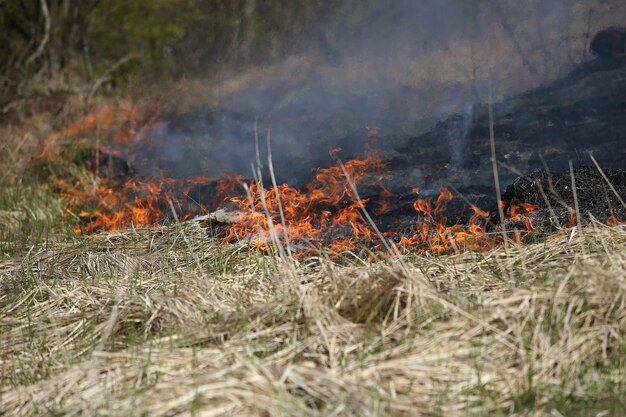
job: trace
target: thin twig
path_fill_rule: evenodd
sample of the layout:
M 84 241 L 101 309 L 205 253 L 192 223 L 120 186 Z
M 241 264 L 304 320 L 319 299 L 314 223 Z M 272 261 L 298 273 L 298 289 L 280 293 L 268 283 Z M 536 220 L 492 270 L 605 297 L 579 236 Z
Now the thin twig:
M 573 166 L 571 159 L 569 162 L 569 166 L 571 178 L 572 189 L 574 202 L 577 224 L 580 228 L 581 224 L 581 220 L 578 201 L 577 196 L 577 191 Z
M 502 202 L 499 178 L 497 163 L 495 143 L 495 139 L 493 115 L 493 110 L 491 88 L 490 91 L 490 97 L 488 105 L 489 127 L 489 136 L 491 152 L 492 167 L 497 200 L 498 211 L 501 225 L 505 248 L 507 245 L 507 236 L 504 212 L 501 202 Z
M 176 224 L 180 223 L 179 222 L 179 218 L 177 214 L 173 203 L 171 199 L 168 196 L 167 201 L 168 203 L 174 218 Z
M 612 184 L 606 175 L 597 162 L 592 153 L 589 153 L 589 155 L 598 170 L 612 191 L 620 202 L 624 208 L 626 208 L 626 204 Z
M 253 176 L 259 190 L 261 201 L 265 214 L 267 222 L 268 230 L 272 242 L 282 260 L 287 260 L 286 254 L 282 245 L 281 244 L 280 239 L 275 229 L 272 217 L 268 207 L 266 197 L 264 185 L 262 179 L 262 174 L 261 170 L 262 166 L 260 160 L 260 153 L 258 135 L 257 123 L 255 120 L 254 127 L 254 135 L 257 165 L 252 167 Z M 247 192 L 250 199 L 251 206 L 254 206 L 254 202 L 251 194 L 247 188 Z
M 547 178 L 548 186 L 550 193 L 553 197 L 555 201 L 561 205 L 566 211 L 570 211 L 571 207 L 565 202 L 560 194 L 556 190 L 553 183 L 552 179 L 552 175 L 543 155 L 539 154 L 540 162 L 541 160 Z M 558 229 L 562 229 L 562 224 L 558 219 L 549 202 L 549 207 L 552 217 L 553 222 L 553 226 Z
M 356 186 L 352 180 L 345 167 L 341 160 L 337 159 L 338 162 L 357 201 L 361 209 L 368 221 L 371 225 L 379 238 L 391 256 L 398 256 L 399 254 L 394 251 L 382 234 L 367 211 L 358 193 Z
M 286 249 L 289 256 L 291 256 L 291 252 L 288 233 L 287 225 L 285 220 L 281 197 L 280 194 L 275 177 L 273 166 L 271 147 L 270 139 L 271 137 L 271 131 L 268 127 L 267 138 L 268 164 L 268 167 L 272 184 L 274 188 L 277 200 L 281 222 L 283 227 L 283 231 Z
M 261 159 L 260 158 L 260 152 L 258 134 L 258 125 L 257 120 L 255 120 L 253 125 L 254 137 L 255 148 L 256 164 L 257 169 L 262 169 Z

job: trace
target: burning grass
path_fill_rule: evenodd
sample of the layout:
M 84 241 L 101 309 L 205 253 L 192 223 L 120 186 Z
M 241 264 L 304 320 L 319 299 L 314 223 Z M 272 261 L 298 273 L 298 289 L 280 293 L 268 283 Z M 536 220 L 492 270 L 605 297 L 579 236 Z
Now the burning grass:
M 159 117 L 153 110 L 145 111 L 127 104 L 118 109 L 107 106 L 88 114 L 62 131 L 48 136 L 44 142 L 40 156 L 41 170 L 46 171 L 49 190 L 66 198 L 68 210 L 82 219 L 74 233 L 83 234 L 122 230 L 129 227 L 157 226 L 167 221 L 183 221 L 224 206 L 236 210 L 237 221 L 224 226 L 220 235 L 224 243 L 246 241 L 266 251 L 272 244 L 301 257 L 317 253 L 327 247 L 336 252 L 353 251 L 363 247 L 375 250 L 396 245 L 402 251 L 413 250 L 436 253 L 469 250 L 487 250 L 503 243 L 496 233 L 489 236 L 490 213 L 468 202 L 469 208 L 473 213 L 466 224 L 448 222 L 446 210 L 453 196 L 446 188 L 441 188 L 439 197 L 434 201 L 421 197 L 419 187 L 413 186 L 415 219 L 411 226 L 397 222 L 381 234 L 364 211 L 371 210 L 377 215 L 390 214 L 398 197 L 380 182 L 388 170 L 382 153 L 374 146 L 378 136 L 378 129 L 368 129 L 365 154 L 343 163 L 336 158 L 336 163 L 326 168 L 316 168 L 313 180 L 302 189 L 293 188 L 287 184 L 277 185 L 272 175 L 273 187 L 263 185 L 260 167 L 254 174 L 254 181 L 244 185 L 242 176 L 228 175 L 215 179 L 199 176 L 180 179 L 170 178 L 164 172 L 157 178 L 138 175 L 120 155 L 124 152 L 124 144 L 141 142 L 150 128 Z M 538 206 L 522 203 L 506 204 L 507 218 L 520 222 L 523 228 L 512 236 L 519 242 L 525 233 L 533 230 L 532 218 L 524 215 Z M 364 185 L 378 190 L 374 198 L 361 200 L 356 187 Z M 89 142 L 97 130 L 98 134 L 95 146 Z M 332 149 L 329 154 L 334 158 L 341 149 Z M 150 147 L 153 143 L 147 142 L 142 147 Z M 241 195 L 243 183 L 246 193 Z
M 439 253 L 490 250 L 511 239 L 519 243 L 588 221 L 588 214 L 601 212 L 601 220 L 618 225 L 622 219 L 622 208 L 603 182 L 606 199 L 600 201 L 592 196 L 600 174 L 583 169 L 577 171 L 587 193 L 584 202 L 593 204 L 576 208 L 569 188 L 561 186 L 563 182 L 571 183 L 569 175 L 560 175 L 554 189 L 552 182 L 541 178 L 522 178 L 511 187 L 507 200 L 502 202 L 504 223 L 493 219 L 496 207 L 481 207 L 465 198 L 465 210 L 449 209 L 454 196 L 447 188 L 440 188 L 438 197 L 422 195 L 418 186 L 411 184 L 397 185 L 405 179 L 394 177 L 382 151 L 376 148 L 379 133 L 377 128 L 368 128 L 364 153 L 343 163 L 336 157 L 342 149 L 332 149 L 329 154 L 335 163 L 327 167 L 314 168 L 313 180 L 297 189 L 287 184 L 277 185 L 271 168 L 271 185 L 263 178 L 257 143 L 257 162 L 252 181 L 244 182 L 244 176 L 231 174 L 215 178 L 199 176 L 172 179 L 165 170 L 155 177 L 136 172 L 128 162 L 138 152 L 156 146 L 158 139 L 151 140 L 150 131 L 162 117 L 154 108 L 145 109 L 126 101 L 115 105 L 102 106 L 44 140 L 40 157 L 40 170 L 45 172 L 48 189 L 66 199 L 68 212 L 81 218 L 74 230 L 76 234 L 91 234 L 137 227 L 155 226 L 187 220 L 223 208 L 237 220 L 218 225 L 217 234 L 224 243 L 247 242 L 263 250 L 271 247 L 302 258 L 320 253 L 328 248 L 337 253 L 353 251 Z M 385 187 L 385 181 L 393 182 L 395 191 L 412 188 L 413 192 L 401 197 Z M 394 214 L 408 202 L 413 211 L 403 218 Z M 396 218 L 380 230 L 376 224 L 379 217 Z M 361 186 L 369 189 L 368 198 L 361 199 L 357 193 Z M 539 200 L 535 184 L 546 188 L 540 192 L 546 201 Z M 577 209 L 582 216 L 579 222 L 575 216 Z M 568 196 L 563 198 L 558 192 L 564 190 Z M 266 163 L 272 168 L 271 156 Z M 561 215 L 555 215 L 554 204 Z M 368 211 L 377 217 L 368 218 Z M 152 164 L 158 168 L 160 160 Z
M 511 246 L 484 253 L 438 257 L 412 256 L 371 264 L 357 259 L 342 259 L 343 266 L 324 257 L 301 262 L 264 255 L 246 245 L 225 245 L 212 238 L 195 222 L 165 228 L 141 229 L 34 247 L 22 256 L 3 260 L 0 269 L 0 306 L 1 358 L 0 408 L 11 415 L 159 415 L 190 414 L 229 415 L 489 415 L 546 415 L 555 410 L 564 415 L 622 415 L 626 383 L 624 360 L 626 352 L 626 230 L 594 223 L 557 239 L 538 244 Z
M 87 236 L 71 234 L 72 226 L 90 219 L 66 208 L 76 194 L 63 195 L 59 190 L 19 187 L 0 189 L 0 410 L 9 415 L 178 415 L 396 415 L 624 415 L 626 390 L 626 231 L 623 226 L 608 227 L 592 220 L 589 225 L 566 230 L 541 243 L 484 248 L 484 253 L 468 253 L 458 244 L 456 255 L 432 256 L 436 251 L 409 244 L 394 258 L 377 259 L 356 256 L 361 241 L 355 239 L 346 250 L 318 249 L 305 258 L 282 256 L 278 250 L 260 251 L 248 243 L 222 243 L 196 221 L 156 227 L 160 221 L 133 219 L 136 197 L 151 198 L 162 213 L 183 214 L 173 198 L 186 184 L 162 180 L 157 190 L 144 184 L 112 190 L 114 197 L 125 196 L 121 205 L 100 196 L 102 180 L 75 164 L 60 164 L 51 163 L 49 174 L 70 173 L 65 190 L 92 190 L 87 196 L 130 211 L 129 229 Z M 374 163 L 363 172 L 358 160 L 321 170 L 305 196 L 286 186 L 267 188 L 251 183 L 249 190 L 258 215 L 251 227 L 269 218 L 276 236 L 284 236 L 283 220 L 309 222 L 301 203 L 311 204 L 319 214 L 326 204 L 349 220 L 339 225 L 309 223 L 321 231 L 331 228 L 369 234 L 378 239 L 361 209 L 356 191 L 339 175 L 344 169 L 355 182 L 367 181 Z M 412 226 L 450 245 L 449 235 L 467 230 L 449 230 L 444 208 L 451 196 L 444 189 L 433 202 L 416 195 L 413 208 L 421 220 Z M 506 207 L 511 221 L 524 222 L 535 209 L 517 204 Z M 484 233 L 486 214 L 473 207 L 475 234 Z M 245 208 L 251 200 L 239 197 L 239 208 Z M 312 199 L 316 191 L 325 191 L 319 200 Z M 335 195 L 324 188 L 334 183 Z M 383 203 L 372 209 L 386 210 Z

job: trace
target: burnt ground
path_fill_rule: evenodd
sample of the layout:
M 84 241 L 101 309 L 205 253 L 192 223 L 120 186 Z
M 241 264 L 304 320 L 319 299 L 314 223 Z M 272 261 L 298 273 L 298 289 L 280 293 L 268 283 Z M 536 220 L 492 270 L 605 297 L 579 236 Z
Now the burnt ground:
M 539 206 L 535 211 L 525 214 L 533 220 L 534 231 L 538 233 L 551 233 L 563 226 L 572 226 L 578 223 L 585 224 L 594 219 L 604 222 L 612 218 L 622 221 L 626 221 L 626 206 L 624 202 L 626 195 L 626 169 L 603 169 L 601 173 L 595 166 L 586 165 L 574 168 L 573 172 L 565 171 L 556 172 L 539 169 L 514 179 L 502 192 L 502 199 L 508 206 L 520 203 L 527 203 Z M 449 224 L 466 224 L 472 212 L 466 202 L 474 203 L 491 214 L 488 229 L 499 228 L 499 218 L 496 197 L 474 193 L 463 193 L 453 187 L 452 192 L 455 197 L 449 204 L 445 214 Z M 417 217 L 412 204 L 418 196 L 408 187 L 397 187 L 398 193 L 392 203 L 392 209 L 386 214 L 375 216 L 376 223 L 383 230 L 395 229 L 400 224 L 406 226 L 398 229 L 405 232 Z M 378 196 L 379 188 L 366 186 L 361 193 L 362 197 L 369 200 L 366 206 L 369 212 L 375 213 L 380 206 Z M 506 225 L 508 229 L 523 227 L 522 223 L 507 220 Z M 580 215 L 580 219 L 570 217 L 575 212 L 576 204 Z M 572 185 L 572 173 L 576 190 L 575 196 Z
M 536 229 L 548 232 L 562 225 L 570 223 L 576 224 L 578 219 L 570 217 L 577 204 L 581 223 L 585 223 L 594 218 L 605 222 L 611 217 L 621 220 L 626 220 L 626 205 L 624 205 L 624 196 L 626 196 L 626 171 L 614 169 L 603 170 L 605 178 L 597 167 L 578 167 L 573 171 L 574 183 L 570 172 L 550 173 L 544 170 L 538 170 L 531 173 L 527 176 L 517 178 L 504 192 L 502 197 L 504 201 L 512 202 L 519 201 L 538 205 L 540 207 L 533 214 Z
M 493 106 L 495 143 L 502 189 L 521 173 L 528 173 L 546 166 L 553 172 L 566 171 L 570 160 L 578 167 L 591 164 L 588 153 L 592 152 L 602 168 L 626 169 L 626 57 L 613 60 L 596 59 L 581 65 L 565 77 Z M 407 178 L 413 182 L 433 191 L 442 185 L 454 185 L 461 193 L 472 194 L 494 195 L 490 145 L 488 107 L 480 103 L 472 114 L 457 115 L 441 122 L 425 134 L 412 138 L 389 138 L 391 151 L 390 165 L 400 178 Z
M 602 221 L 612 216 L 626 221 L 626 210 L 590 159 L 590 152 L 605 172 L 622 200 L 626 199 L 626 57 L 612 59 L 596 59 L 581 65 L 565 77 L 493 106 L 494 133 L 499 176 L 504 201 L 516 201 L 536 204 L 541 207 L 534 215 L 537 230 L 549 231 L 570 221 L 570 208 L 575 208 L 568 162 L 573 162 L 581 221 L 589 221 L 589 214 Z M 440 187 L 452 187 L 454 193 L 491 212 L 495 222 L 497 210 L 489 134 L 488 105 L 478 103 L 471 114 L 459 114 L 440 122 L 425 134 L 413 138 L 391 137 L 383 138 L 381 144 L 387 151 L 390 173 L 382 183 L 400 196 L 397 203 L 397 216 L 411 215 L 411 202 L 415 197 L 406 183 L 418 185 L 424 195 L 436 196 Z M 450 207 L 448 218 L 462 223 L 468 214 L 457 203 Z M 362 197 L 375 199 L 377 191 L 365 189 Z M 384 217 L 379 220 L 384 224 L 393 221 Z M 543 189 L 548 201 L 541 195 Z

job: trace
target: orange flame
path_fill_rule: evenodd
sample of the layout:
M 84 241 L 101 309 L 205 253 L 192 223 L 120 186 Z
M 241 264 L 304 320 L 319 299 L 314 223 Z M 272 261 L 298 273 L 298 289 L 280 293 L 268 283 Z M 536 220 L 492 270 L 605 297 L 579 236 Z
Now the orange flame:
M 382 190 L 380 194 L 379 202 L 379 206 L 374 212 L 374 214 L 379 215 L 384 215 L 389 213 L 392 209 L 393 202 L 397 200 L 398 196 L 383 186 L 381 186 Z
M 136 179 L 130 179 L 118 190 L 104 184 L 100 185 L 95 191 L 79 191 L 74 189 L 62 180 L 57 180 L 57 191 L 70 198 L 69 206 L 94 206 L 89 210 L 83 210 L 79 216 L 85 220 L 84 227 L 74 230 L 78 233 L 91 234 L 100 231 L 115 231 L 137 226 L 147 227 L 161 225 L 166 217 L 175 217 L 182 221 L 190 219 L 208 209 L 197 203 L 189 204 L 191 191 L 199 184 L 210 184 L 216 181 L 203 177 L 193 177 L 183 180 L 176 180 L 168 178 Z M 235 184 L 239 184 L 240 177 L 233 177 L 216 184 L 216 194 L 210 202 L 214 208 L 229 195 L 233 195 Z M 182 208 L 182 212 L 176 212 L 177 205 Z
M 372 231 L 367 225 L 355 196 L 338 164 L 328 168 L 321 168 L 316 171 L 315 180 L 306 187 L 306 192 L 302 192 L 285 184 L 269 190 L 262 189 L 257 182 L 249 185 L 249 197 L 238 197 L 230 200 L 238 205 L 241 212 L 239 223 L 232 225 L 223 241 L 228 242 L 247 239 L 262 248 L 266 248 L 271 241 L 270 230 L 275 230 L 278 237 L 286 236 L 290 242 L 317 242 L 332 235 L 347 236 L 328 245 L 338 250 L 353 250 L 359 242 L 373 240 Z M 352 160 L 345 163 L 346 172 L 356 184 L 362 182 L 367 173 L 383 169 L 384 165 L 376 155 Z M 281 208 L 283 215 L 281 219 Z
M 622 221 L 618 219 L 614 216 L 611 216 L 607 218 L 606 223 L 607 225 L 612 227 L 620 225 L 626 225 L 626 221 Z
M 470 219 L 469 225 L 465 226 L 458 224 L 447 226 L 447 219 L 444 214 L 448 204 L 452 199 L 452 193 L 445 188 L 441 188 L 433 211 L 431 202 L 420 198 L 415 201 L 413 206 L 416 211 L 421 214 L 421 217 L 411 230 L 413 234 L 408 237 L 401 237 L 399 245 L 403 248 L 415 248 L 419 252 L 425 252 L 429 251 L 436 253 L 452 250 L 459 251 L 461 247 L 465 250 L 483 248 L 487 248 L 486 235 L 485 229 L 489 218 L 489 213 L 481 210 L 473 204 L 471 207 L 474 213 Z M 420 192 L 415 187 L 413 191 Z
M 148 130 L 154 126 L 159 121 L 158 112 L 154 109 L 144 109 L 127 101 L 122 101 L 114 105 L 108 105 L 88 114 L 61 131 L 51 134 L 43 140 L 40 152 L 38 156 L 50 162 L 56 160 L 55 145 L 61 138 L 100 133 L 104 134 L 111 132 L 113 141 L 120 144 L 125 144 L 142 139 Z

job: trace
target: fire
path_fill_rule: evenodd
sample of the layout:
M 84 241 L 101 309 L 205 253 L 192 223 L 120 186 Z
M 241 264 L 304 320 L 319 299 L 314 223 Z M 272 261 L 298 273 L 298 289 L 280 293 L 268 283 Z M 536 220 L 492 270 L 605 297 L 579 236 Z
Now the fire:
M 472 204 L 473 213 L 467 226 L 457 225 L 447 225 L 448 221 L 444 213 L 448 204 L 452 199 L 452 193 L 445 188 L 441 188 L 433 210 L 432 203 L 428 200 L 420 198 L 416 199 L 413 205 L 414 210 L 420 215 L 417 222 L 411 229 L 413 234 L 408 237 L 402 236 L 399 243 L 401 248 L 414 248 L 421 252 L 430 251 L 436 253 L 452 249 L 458 251 L 460 246 L 466 249 L 472 249 L 485 248 L 489 246 L 486 240 L 486 228 L 489 218 L 489 213 L 484 211 Z M 419 193 L 419 189 L 414 187 L 414 192 Z
M 570 216 L 569 221 L 562 226 L 562 228 L 571 228 L 575 226 L 577 221 L 576 213 L 575 209 L 571 208 L 567 209 L 569 210 Z M 611 218 L 607 219 L 607 225 L 610 220 L 609 219 Z
M 354 249 L 360 242 L 373 240 L 373 232 L 366 222 L 358 202 L 346 179 L 340 166 L 335 165 L 329 168 L 321 168 L 316 171 L 315 178 L 303 192 L 284 184 L 272 189 L 264 189 L 256 182 L 249 185 L 249 196 L 234 198 L 230 200 L 237 204 L 241 213 L 239 223 L 231 226 L 223 242 L 231 242 L 248 239 L 261 248 L 266 248 L 271 241 L 270 230 L 274 230 L 279 239 L 285 239 L 289 242 L 320 242 L 333 236 L 344 236 L 328 245 L 332 248 L 347 250 Z M 345 165 L 346 172 L 355 183 L 361 183 L 368 173 L 379 171 L 385 166 L 378 156 L 369 156 L 348 161 Z
M 335 251 L 345 251 L 372 244 L 376 238 L 375 230 L 365 219 L 362 210 L 339 165 L 328 168 L 318 169 L 314 181 L 306 187 L 307 191 L 302 192 L 286 185 L 266 190 L 261 188 L 258 183 L 252 183 L 249 188 L 249 196 L 232 199 L 238 206 L 241 213 L 237 224 L 231 226 L 224 242 L 248 240 L 260 248 L 267 248 L 272 242 L 292 245 L 306 243 L 306 247 L 319 248 L 326 246 Z M 469 225 L 448 225 L 444 213 L 453 196 L 449 190 L 441 188 L 433 209 L 430 200 L 417 198 L 413 204 L 418 221 L 411 229 L 412 236 L 401 236 L 397 243 L 403 249 L 416 249 L 420 252 L 430 251 L 438 253 L 452 249 L 478 249 L 492 247 L 496 242 L 488 242 L 486 230 L 490 214 L 472 205 L 473 214 Z M 366 174 L 384 169 L 384 163 L 375 155 L 349 161 L 344 165 L 349 176 L 357 185 L 363 181 Z M 391 209 L 389 199 L 396 197 L 383 187 L 380 196 L 381 206 L 385 212 Z M 338 240 L 328 241 L 336 236 L 342 236 Z M 273 241 L 271 234 L 272 229 L 274 233 Z
M 154 226 L 162 224 L 167 217 L 172 218 L 178 221 L 184 221 L 217 206 L 228 196 L 235 195 L 239 188 L 242 177 L 226 175 L 219 181 L 201 176 L 178 179 L 169 178 L 163 176 L 155 178 L 130 178 L 121 185 L 104 178 L 85 181 L 81 178 L 71 181 L 59 175 L 48 188 L 68 199 L 68 211 L 78 212 L 83 224 L 73 231 L 78 234 L 91 234 L 103 231 L 115 231 L 137 226 Z M 146 134 L 160 119 L 158 111 L 153 108 L 146 109 L 126 101 L 114 105 L 106 106 L 86 115 L 63 130 L 47 137 L 43 142 L 39 158 L 48 162 L 55 162 L 59 157 L 57 144 L 62 140 L 72 141 L 86 136 L 94 135 L 103 136 L 96 145 L 96 149 L 105 151 L 110 154 L 117 154 L 117 147 L 142 140 Z M 209 201 L 195 202 L 191 196 L 192 192 L 203 186 L 211 186 L 215 191 L 215 195 L 209 197 Z M 114 145 L 110 149 L 105 145 Z
M 220 207 L 236 208 L 238 222 L 223 227 L 221 239 L 225 243 L 244 241 L 262 249 L 278 246 L 301 255 L 325 248 L 337 252 L 358 250 L 362 248 L 380 249 L 384 246 L 379 238 L 391 240 L 401 252 L 438 253 L 487 250 L 502 244 L 505 230 L 508 238 L 520 243 L 534 230 L 535 212 L 540 206 L 524 202 L 499 202 L 506 219 L 504 225 L 490 223 L 490 213 L 469 202 L 466 206 L 468 222 L 461 224 L 450 222 L 447 215 L 454 194 L 442 187 L 434 201 L 424 197 L 418 187 L 412 187 L 415 197 L 413 204 L 414 219 L 409 226 L 401 224 L 389 227 L 381 235 L 364 210 L 366 205 L 376 217 L 391 214 L 399 197 L 379 182 L 387 170 L 381 153 L 375 146 L 378 128 L 368 128 L 365 154 L 343 163 L 337 160 L 341 148 L 331 149 L 328 154 L 337 162 L 329 167 L 315 169 L 313 181 L 300 189 L 284 184 L 268 188 L 260 180 L 246 184 L 245 193 L 241 193 L 242 176 L 224 175 L 217 179 L 198 176 L 181 179 L 168 178 L 165 174 L 155 178 L 132 177 L 121 184 L 102 178 L 88 181 L 58 177 L 51 186 L 52 190 L 68 199 L 68 211 L 76 212 L 83 223 L 74 230 L 78 234 L 89 234 L 141 226 L 156 226 L 168 221 L 184 221 Z M 102 133 L 118 146 L 141 140 L 159 118 L 157 111 L 143 109 L 125 102 L 114 107 L 108 106 L 89 114 L 66 129 L 49 137 L 44 141 L 40 157 L 48 161 L 56 159 L 55 143 L 61 139 Z M 360 186 L 378 189 L 370 199 L 360 199 L 354 190 Z M 194 192 L 200 189 L 210 190 L 209 195 L 197 202 Z M 570 219 L 563 227 L 572 227 L 576 222 L 575 210 L 570 210 Z M 610 225 L 624 224 L 612 216 L 606 222 Z
M 128 101 L 121 101 L 114 105 L 108 105 L 86 115 L 81 119 L 71 124 L 66 128 L 59 132 L 54 133 L 44 139 L 39 157 L 50 162 L 54 161 L 57 157 L 55 146 L 60 139 L 101 133 L 111 133 L 111 139 L 118 144 L 127 144 L 141 139 L 159 120 L 158 112 L 155 108 L 145 109 Z
M 539 205 L 522 202 L 515 202 L 509 203 L 501 201 L 500 205 L 503 209 L 507 223 L 514 224 L 521 226 L 516 228 L 512 233 L 511 239 L 518 243 L 523 243 L 523 238 L 535 229 L 533 222 L 533 216 L 528 214 L 533 212 L 539 208 Z
M 374 214 L 381 216 L 390 212 L 392 208 L 393 202 L 398 199 L 397 195 L 396 195 L 385 187 L 381 186 L 382 190 L 380 194 L 379 206 L 374 212 Z
M 207 207 L 197 203 L 189 204 L 192 191 L 199 185 L 216 184 L 216 194 L 209 202 L 214 208 L 229 195 L 234 195 L 235 184 L 239 184 L 241 177 L 234 177 L 223 180 L 218 184 L 213 180 L 203 177 L 193 177 L 182 180 L 177 180 L 169 178 L 129 179 L 119 190 L 107 184 L 101 184 L 97 189 L 90 191 L 78 190 L 73 186 L 61 180 L 57 181 L 57 191 L 68 198 L 70 207 L 83 206 L 91 206 L 90 210 L 83 210 L 79 215 L 85 223 L 82 227 L 74 230 L 79 234 L 90 234 L 100 231 L 115 231 L 138 226 L 149 227 L 163 224 L 165 218 L 172 218 L 178 221 L 188 220 L 206 211 Z
M 608 226 L 612 226 L 612 227 L 620 225 L 626 225 L 626 222 L 618 220 L 615 216 L 611 216 L 607 218 L 606 223 Z

